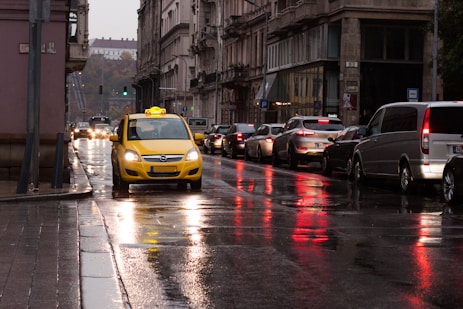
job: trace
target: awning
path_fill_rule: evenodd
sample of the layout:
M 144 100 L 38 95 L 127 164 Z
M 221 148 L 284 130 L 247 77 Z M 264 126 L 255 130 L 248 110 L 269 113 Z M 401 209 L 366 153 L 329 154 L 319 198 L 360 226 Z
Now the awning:
M 279 102 L 277 101 L 285 102 L 289 101 L 284 85 L 281 83 L 277 77 L 277 73 L 266 74 L 266 97 L 269 102 Z M 263 99 L 263 86 L 264 82 L 263 81 L 259 90 L 256 95 L 255 100 L 258 101 Z

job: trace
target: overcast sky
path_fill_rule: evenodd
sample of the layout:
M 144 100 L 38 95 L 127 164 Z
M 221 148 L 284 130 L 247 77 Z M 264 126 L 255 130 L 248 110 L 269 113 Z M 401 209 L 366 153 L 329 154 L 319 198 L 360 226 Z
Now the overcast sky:
M 139 9 L 140 1 L 138 0 L 89 0 L 89 38 L 103 38 L 122 39 L 137 40 L 137 35 L 138 19 L 137 10 Z

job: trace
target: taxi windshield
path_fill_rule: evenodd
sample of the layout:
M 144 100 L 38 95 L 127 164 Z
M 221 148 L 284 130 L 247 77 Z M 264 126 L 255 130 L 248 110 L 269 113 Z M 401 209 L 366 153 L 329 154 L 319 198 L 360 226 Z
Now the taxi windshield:
M 181 139 L 179 140 L 189 139 L 189 136 L 185 126 L 181 119 L 173 118 L 143 118 L 139 119 L 133 119 L 129 120 L 127 136 L 128 140 L 146 140 L 169 139 Z

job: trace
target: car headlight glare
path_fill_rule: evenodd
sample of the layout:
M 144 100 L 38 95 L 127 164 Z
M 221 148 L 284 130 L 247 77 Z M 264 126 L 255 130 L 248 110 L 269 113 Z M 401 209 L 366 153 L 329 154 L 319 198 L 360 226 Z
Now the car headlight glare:
M 124 155 L 124 159 L 127 161 L 136 162 L 140 162 L 141 160 L 140 156 L 135 152 L 130 150 L 127 150 Z
M 187 161 L 191 161 L 198 160 L 199 156 L 199 155 L 198 151 L 194 148 L 193 148 L 191 149 L 187 152 L 187 154 L 185 160 Z

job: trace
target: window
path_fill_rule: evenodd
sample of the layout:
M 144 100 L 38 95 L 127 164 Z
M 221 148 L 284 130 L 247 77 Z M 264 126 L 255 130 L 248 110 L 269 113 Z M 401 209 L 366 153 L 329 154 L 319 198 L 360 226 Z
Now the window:
M 381 130 L 384 133 L 388 132 L 411 131 L 417 131 L 417 112 L 416 108 L 410 107 L 392 107 L 386 109 L 384 116 L 383 124 Z
M 459 134 L 461 135 L 463 132 L 463 121 L 462 123 L 463 115 L 463 107 L 442 107 L 440 108 L 432 108 L 430 115 L 430 127 L 431 133 Z

